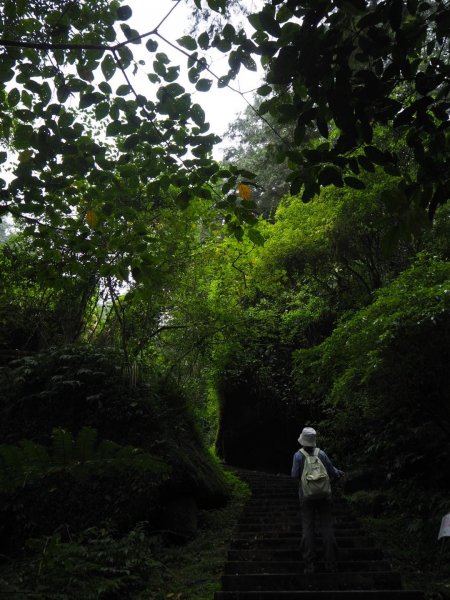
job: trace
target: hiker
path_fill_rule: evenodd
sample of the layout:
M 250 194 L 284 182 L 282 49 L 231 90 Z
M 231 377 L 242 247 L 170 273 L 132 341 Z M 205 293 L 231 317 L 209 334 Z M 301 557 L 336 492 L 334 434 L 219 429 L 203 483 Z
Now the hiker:
M 310 427 L 305 427 L 302 431 L 298 440 L 302 448 L 294 454 L 291 476 L 299 481 L 299 493 L 302 528 L 301 550 L 305 564 L 304 573 L 313 573 L 315 569 L 314 561 L 315 557 L 315 522 L 317 516 L 320 520 L 322 537 L 324 546 L 325 570 L 331 572 L 337 572 L 337 545 L 334 533 L 332 512 L 331 489 L 330 482 L 341 477 L 344 473 L 335 467 L 324 451 L 316 448 L 316 431 Z

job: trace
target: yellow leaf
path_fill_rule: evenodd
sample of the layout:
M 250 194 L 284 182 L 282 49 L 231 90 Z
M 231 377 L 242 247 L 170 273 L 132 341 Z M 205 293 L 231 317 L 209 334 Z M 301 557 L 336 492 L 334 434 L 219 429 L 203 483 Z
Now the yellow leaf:
M 86 214 L 86 221 L 91 228 L 93 228 L 97 225 L 98 221 L 98 216 L 94 210 L 88 210 Z
M 244 200 L 249 200 L 252 196 L 252 191 L 250 187 L 248 185 L 241 183 L 238 187 L 238 192 L 240 197 Z

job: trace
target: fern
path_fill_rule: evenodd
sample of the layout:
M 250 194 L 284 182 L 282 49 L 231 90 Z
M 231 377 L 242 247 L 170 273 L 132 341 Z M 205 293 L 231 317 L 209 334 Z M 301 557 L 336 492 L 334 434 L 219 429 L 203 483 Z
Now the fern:
M 118 444 L 109 440 L 102 440 L 99 445 L 97 449 L 97 455 L 99 459 L 107 459 L 112 457 L 117 450 L 122 447 Z
M 22 440 L 20 445 L 22 450 L 22 465 L 24 477 L 24 484 L 30 477 L 33 481 L 36 477 L 40 477 L 48 468 L 50 461 L 48 453 L 45 447 L 28 440 Z
M 53 429 L 53 459 L 55 466 L 65 467 L 74 459 L 74 442 L 71 433 L 61 429 Z
M 83 427 L 79 433 L 75 445 L 75 455 L 77 459 L 81 462 L 88 460 L 93 456 L 97 440 L 97 432 L 95 429 L 88 427 Z
M 24 479 L 24 473 L 22 455 L 20 449 L 14 446 L 2 445 L 0 447 L 0 485 L 2 490 L 9 491 L 22 484 Z
M 99 472 L 103 473 L 108 469 L 134 470 L 138 472 L 154 474 L 160 480 L 166 478 L 170 472 L 170 467 L 163 461 L 157 457 L 131 446 L 122 446 L 109 440 L 103 440 L 98 443 L 96 430 L 85 426 L 79 433 L 75 441 L 70 432 L 60 429 L 54 429 L 50 452 L 43 446 L 28 440 L 23 440 L 19 446 L 5 445 L 0 446 L 0 491 L 11 492 L 19 487 L 56 473 L 67 473 L 79 479 Z

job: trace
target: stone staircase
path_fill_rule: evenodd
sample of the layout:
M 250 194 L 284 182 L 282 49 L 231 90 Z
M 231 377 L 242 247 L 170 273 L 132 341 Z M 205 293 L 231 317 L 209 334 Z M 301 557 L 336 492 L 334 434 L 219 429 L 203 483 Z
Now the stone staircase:
M 216 592 L 213 600 L 276 600 L 280 599 L 293 600 L 336 600 L 340 599 L 367 600 L 423 600 L 423 593 L 419 591 L 403 590 L 400 574 L 391 570 L 389 563 L 366 535 L 344 502 L 338 498 L 334 500 L 335 532 L 339 548 L 338 573 L 325 573 L 323 562 L 316 562 L 316 573 L 304 575 L 300 547 L 301 528 L 298 507 L 297 483 L 288 476 L 237 469 L 236 474 L 250 485 L 252 494 L 238 525 L 237 533 L 231 543 L 221 582 L 222 591 Z M 321 549 L 320 537 L 317 542 L 319 554 Z

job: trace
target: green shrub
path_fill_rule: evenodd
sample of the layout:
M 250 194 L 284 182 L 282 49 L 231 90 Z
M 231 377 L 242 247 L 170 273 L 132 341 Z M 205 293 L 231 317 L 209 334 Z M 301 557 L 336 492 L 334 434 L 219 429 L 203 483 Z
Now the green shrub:
M 173 499 L 182 496 L 191 497 L 196 507 L 222 506 L 229 495 L 221 468 L 211 457 L 202 442 L 194 417 L 183 396 L 169 383 L 141 374 L 140 381 L 131 383 L 119 355 L 112 351 L 95 349 L 84 346 L 73 346 L 38 353 L 14 361 L 2 369 L 0 374 L 5 392 L 0 408 L 0 429 L 2 442 L 9 442 L 0 449 L 0 458 L 5 463 L 1 479 L 4 489 L 2 506 L 4 550 L 18 550 L 27 537 L 51 533 L 60 526 L 67 526 L 72 533 L 103 522 L 112 522 L 122 534 L 140 521 L 147 520 L 159 528 L 167 527 L 165 508 Z M 102 441 L 97 443 L 93 431 L 94 427 Z M 79 432 L 75 440 L 69 432 Z M 11 443 L 22 445 L 12 449 Z
M 442 466 L 449 461 L 448 435 L 450 431 L 450 371 L 448 367 L 450 359 L 450 263 L 423 254 L 393 282 L 378 292 L 373 303 L 339 324 L 330 337 L 316 348 L 296 351 L 294 376 L 299 394 L 305 399 L 323 398 L 330 414 L 321 427 L 329 440 L 329 446 L 339 457 L 344 469 L 346 460 L 355 468 L 367 473 L 367 485 L 396 485 L 403 480 L 417 478 L 420 486 L 440 493 L 448 488 L 448 478 Z
M 150 575 L 156 580 L 160 564 L 155 555 L 155 539 L 145 535 L 145 524 L 141 524 L 121 538 L 113 535 L 108 529 L 93 527 L 65 541 L 60 534 L 56 533 L 49 537 L 29 540 L 27 544 L 27 555 L 26 562 L 3 570 L 0 577 L 0 593 L 11 599 L 27 596 L 63 600 L 79 598 L 96 600 L 104 598 L 113 599 L 128 599 L 135 598 L 137 592 L 141 591 Z
M 163 480 L 169 476 L 170 468 L 160 459 L 131 446 L 122 446 L 109 440 L 97 441 L 97 432 L 93 429 L 85 426 L 74 439 L 70 432 L 55 428 L 53 434 L 53 443 L 49 452 L 43 445 L 37 444 L 29 440 L 23 440 L 19 446 L 0 445 L 0 492 L 13 492 L 19 487 L 29 485 L 42 478 L 55 475 L 69 475 L 77 479 L 84 479 L 90 476 L 110 471 L 130 469 L 140 474 L 149 473 L 153 475 L 157 481 Z

